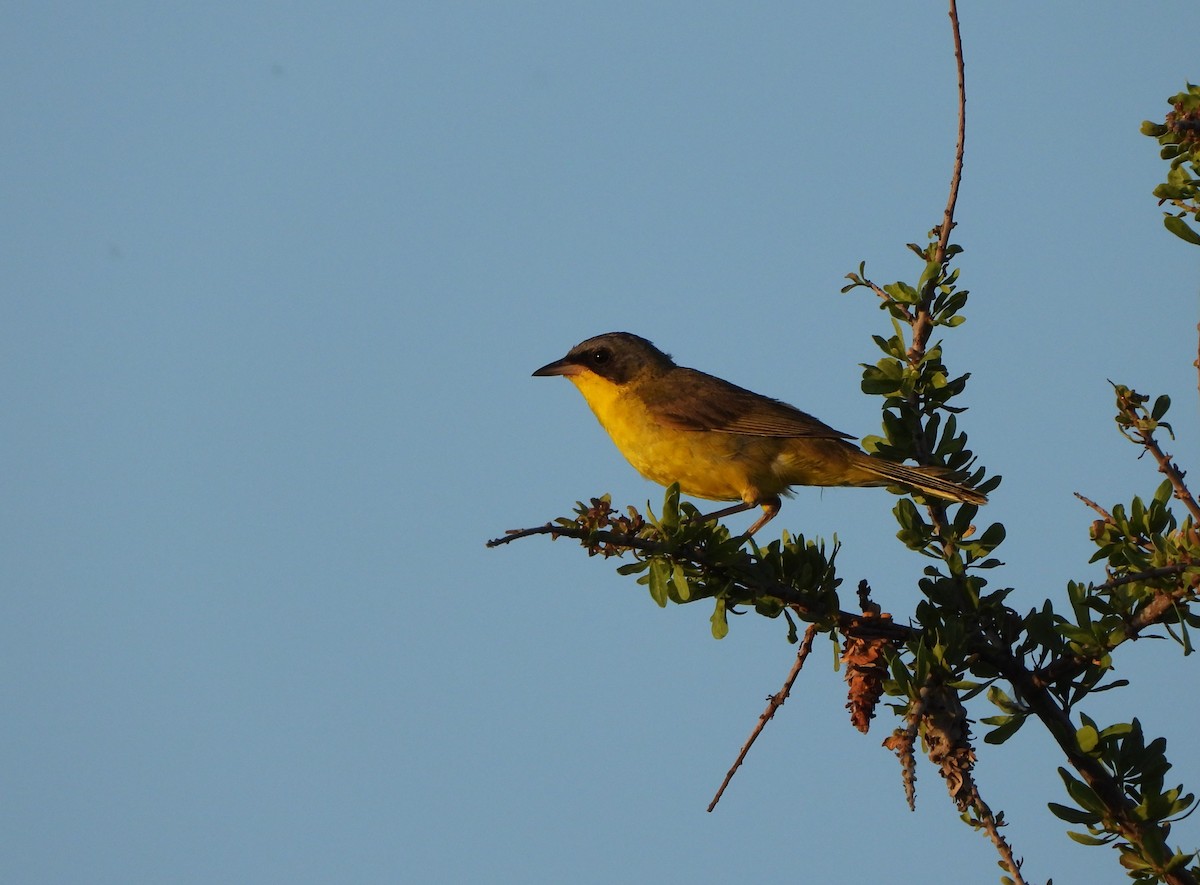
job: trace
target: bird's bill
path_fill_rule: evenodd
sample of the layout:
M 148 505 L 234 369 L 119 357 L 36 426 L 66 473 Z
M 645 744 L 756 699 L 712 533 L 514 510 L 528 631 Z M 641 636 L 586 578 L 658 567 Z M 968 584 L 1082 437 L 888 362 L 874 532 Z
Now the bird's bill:
M 583 367 L 576 363 L 568 360 L 567 358 L 562 358 L 546 365 L 538 369 L 531 374 L 534 376 L 555 376 L 557 375 L 568 376 L 577 374 L 583 371 Z

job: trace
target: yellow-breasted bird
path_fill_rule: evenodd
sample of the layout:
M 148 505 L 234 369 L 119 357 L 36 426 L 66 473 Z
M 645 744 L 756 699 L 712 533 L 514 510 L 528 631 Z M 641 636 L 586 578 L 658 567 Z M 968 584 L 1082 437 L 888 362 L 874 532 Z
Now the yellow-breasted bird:
M 622 454 L 643 476 L 665 486 L 675 483 L 688 495 L 713 500 L 742 502 L 707 516 L 720 517 L 761 506 L 764 513 L 745 534 L 751 535 L 774 517 L 792 486 L 904 486 L 916 492 L 952 501 L 985 504 L 985 495 L 947 479 L 942 469 L 911 466 L 868 455 L 847 440 L 853 439 L 799 409 L 693 369 L 682 367 L 644 338 L 623 331 L 595 336 L 573 347 L 566 356 L 534 371 L 533 376 L 565 375 L 579 390 Z

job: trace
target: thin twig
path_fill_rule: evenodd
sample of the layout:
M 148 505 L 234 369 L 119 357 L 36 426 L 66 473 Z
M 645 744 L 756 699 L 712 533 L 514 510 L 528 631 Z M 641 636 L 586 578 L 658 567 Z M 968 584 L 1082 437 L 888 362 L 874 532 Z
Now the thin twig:
M 719 802 L 724 792 L 768 721 L 773 717 L 776 711 L 787 699 L 808 655 L 811 651 L 817 629 L 815 624 L 809 624 L 797 653 L 796 660 L 782 688 L 778 693 L 769 697 L 767 706 L 723 781 L 707 809 L 711 813 Z
M 958 130 L 954 165 L 948 202 L 945 211 L 936 257 L 939 262 L 944 261 L 951 230 L 954 226 L 954 216 L 958 193 L 962 178 L 966 128 L 965 121 L 966 107 L 965 84 L 965 69 L 959 22 L 955 0 L 949 0 L 949 16 L 951 20 L 957 73 L 958 103 Z
M 1003 825 L 998 821 L 988 805 L 984 802 L 976 786 L 973 790 L 972 804 L 977 822 L 987 833 L 1000 855 L 1008 873 L 1012 876 L 1014 885 L 1026 885 L 1026 881 L 1022 876 L 1020 870 L 1023 862 L 1016 858 L 1011 845 L 1000 831 L 999 827 Z
M 1195 521 L 1200 522 L 1200 506 L 1185 483 L 1185 472 L 1171 460 L 1171 456 L 1164 452 L 1154 436 L 1154 429 L 1158 426 L 1156 417 L 1143 407 L 1148 398 L 1126 388 L 1117 386 L 1118 421 L 1121 433 L 1153 456 L 1158 465 L 1159 472 L 1166 476 L 1174 491 L 1174 496 L 1183 503 Z M 1141 414 L 1146 414 L 1149 420 L 1143 418 Z
M 1200 523 L 1200 506 L 1186 485 L 1184 472 L 1172 461 L 1170 456 L 1164 452 L 1148 430 L 1140 433 L 1142 445 L 1155 459 L 1159 467 L 1159 471 L 1166 476 L 1171 483 L 1176 498 L 1180 500 L 1191 514 L 1194 520 Z
M 1199 563 L 1192 561 L 1175 563 L 1150 569 L 1142 572 L 1127 574 L 1111 579 L 1103 583 L 1089 588 L 1090 593 L 1102 592 L 1121 586 L 1133 583 L 1141 583 L 1159 578 L 1178 576 L 1190 568 L 1196 567 Z
M 909 305 L 896 302 L 894 298 L 877 284 L 868 279 L 863 279 L 862 284 L 866 286 L 872 291 L 889 307 L 897 308 L 904 317 L 906 322 L 911 325 L 915 319 L 911 312 Z
M 1113 523 L 1113 517 L 1109 512 L 1092 500 L 1080 493 L 1075 492 L 1074 495 L 1086 505 L 1099 514 L 1106 523 Z
M 955 224 L 954 218 L 958 194 L 962 180 L 965 149 L 966 119 L 965 68 L 958 14 L 955 0 L 950 0 L 949 13 L 952 29 L 957 76 L 958 104 L 958 123 L 956 147 L 949 192 L 936 246 L 930 261 L 940 265 L 945 263 L 951 232 Z M 910 365 L 916 365 L 923 357 L 933 326 L 930 308 L 937 280 L 935 276 L 930 278 L 922 294 L 912 323 L 913 339 L 907 354 Z
M 561 534 L 558 530 L 562 527 L 548 523 L 542 526 L 513 530 L 508 530 L 503 537 L 491 539 L 486 542 L 486 548 L 495 548 L 523 538 L 541 534 L 551 534 L 553 541 Z

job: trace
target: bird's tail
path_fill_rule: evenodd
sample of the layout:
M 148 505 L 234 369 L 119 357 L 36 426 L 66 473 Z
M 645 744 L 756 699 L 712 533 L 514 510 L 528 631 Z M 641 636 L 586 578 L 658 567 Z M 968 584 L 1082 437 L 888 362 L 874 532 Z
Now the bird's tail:
M 877 457 L 866 456 L 858 465 L 881 480 L 880 485 L 895 483 L 932 496 L 952 501 L 980 505 L 986 504 L 988 499 L 985 495 L 952 480 L 946 477 L 954 475 L 953 471 L 944 468 L 930 467 L 918 467 L 885 460 Z

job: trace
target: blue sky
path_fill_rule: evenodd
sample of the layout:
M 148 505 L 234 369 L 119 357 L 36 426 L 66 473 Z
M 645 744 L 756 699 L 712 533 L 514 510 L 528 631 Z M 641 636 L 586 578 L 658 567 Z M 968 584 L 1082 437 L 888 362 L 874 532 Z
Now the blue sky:
M 584 337 L 620 328 L 647 336 L 688 364 L 793 403 L 855 436 L 878 430 L 877 403 L 858 393 L 859 370 L 887 322 L 867 296 L 837 294 L 861 259 L 879 282 L 918 276 L 906 249 L 941 218 L 955 133 L 953 72 L 946 12 L 939 4 L 632 3 L 118 4 L 10 4 L 0 17 L 0 82 L 4 82 L 0 359 L 4 428 L 0 769 L 1 879 L 14 882 L 459 882 L 996 881 L 994 849 L 959 823 L 935 771 L 919 768 L 917 813 L 907 812 L 884 714 L 865 738 L 848 727 L 832 649 L 822 644 L 714 815 L 703 809 L 794 656 L 780 623 L 737 618 L 727 639 L 712 641 L 702 605 L 658 610 L 643 590 L 567 543 L 534 539 L 488 552 L 485 539 L 568 512 L 574 500 L 605 492 L 637 506 L 662 494 L 626 466 L 569 384 L 528 375 Z M 983 462 L 1006 478 L 986 513 L 1009 527 L 1000 581 L 1020 610 L 1063 595 L 1067 578 L 1097 578 L 1077 490 L 1106 504 L 1153 492 L 1158 477 L 1114 431 L 1109 379 L 1175 398 L 1176 452 L 1186 467 L 1196 439 L 1196 252 L 1164 232 L 1150 192 L 1164 170 L 1138 126 L 1197 73 L 1170 40 L 1194 5 L 1108 3 L 1081 14 L 1064 4 L 963 4 L 970 132 L 957 234 L 970 320 L 947 343 L 949 366 L 972 374 L 965 425 Z M 978 780 L 1035 881 L 1117 881 L 1112 852 L 1075 846 L 1044 805 L 1063 799 L 1047 739 L 1029 727 L 1003 748 L 983 748 Z M 842 539 L 842 576 L 870 578 L 885 609 L 906 617 L 922 566 L 896 541 L 888 494 L 878 490 L 808 490 L 786 505 L 774 528 Z M 1139 715 L 1150 733 L 1168 736 L 1178 779 L 1197 787 L 1195 676 L 1170 643 L 1139 642 L 1119 665 L 1135 689 L 1101 696 L 1089 711 L 1102 723 Z M 1189 819 L 1173 835 L 1194 848 L 1200 831 Z

